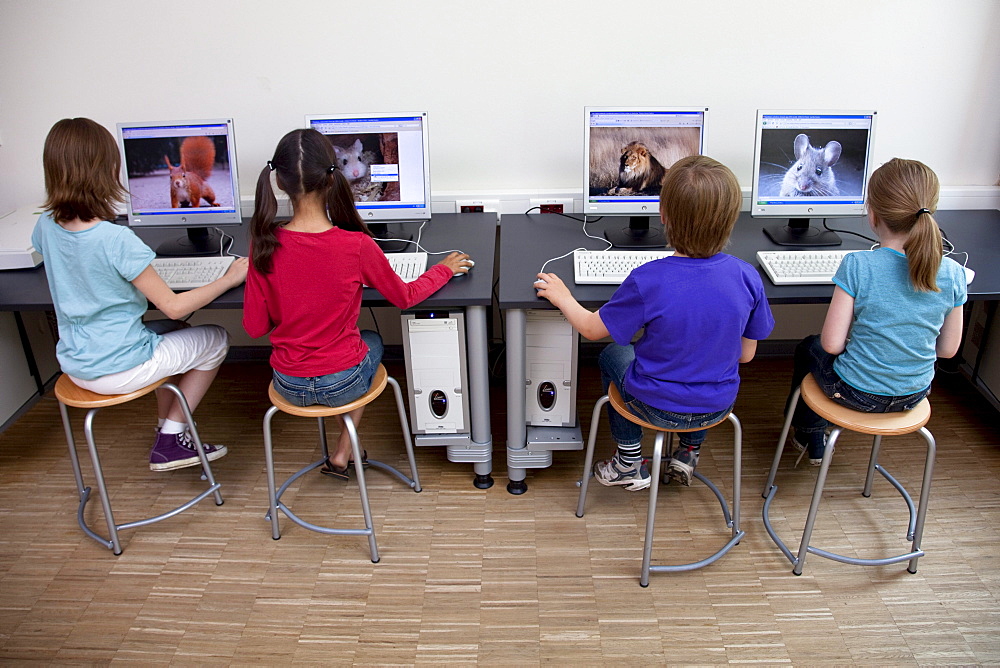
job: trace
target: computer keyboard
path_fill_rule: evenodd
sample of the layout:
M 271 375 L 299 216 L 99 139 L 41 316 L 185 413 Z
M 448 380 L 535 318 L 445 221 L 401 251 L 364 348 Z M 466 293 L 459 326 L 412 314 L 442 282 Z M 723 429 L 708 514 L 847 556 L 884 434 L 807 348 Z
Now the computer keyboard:
M 172 290 L 187 290 L 197 288 L 212 282 L 223 275 L 235 259 L 233 256 L 195 256 L 193 257 L 159 257 L 152 260 L 151 265 Z
M 621 284 L 631 271 L 637 267 L 650 261 L 663 258 L 672 255 L 674 251 L 662 250 L 612 250 L 607 251 L 577 250 L 573 253 L 574 276 L 576 284 Z
M 857 250 L 789 250 L 785 251 L 757 251 L 758 261 L 774 285 L 832 284 L 832 279 L 845 255 Z
M 417 278 L 426 271 L 428 256 L 427 252 L 405 252 L 401 253 L 387 253 L 386 256 L 394 272 L 405 282 L 411 282 Z

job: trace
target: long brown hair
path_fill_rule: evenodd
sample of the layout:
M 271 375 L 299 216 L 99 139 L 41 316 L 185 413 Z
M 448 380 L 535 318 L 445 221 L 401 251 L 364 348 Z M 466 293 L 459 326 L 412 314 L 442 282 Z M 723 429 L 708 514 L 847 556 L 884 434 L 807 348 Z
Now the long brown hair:
M 124 200 L 126 192 L 120 181 L 121 158 L 115 140 L 109 131 L 88 117 L 59 120 L 50 130 L 46 138 L 43 151 L 43 167 L 47 197 L 43 208 L 51 212 L 54 220 L 63 224 L 78 218 L 84 222 L 96 219 L 115 220 L 116 205 Z
M 674 163 L 664 178 L 660 195 L 660 210 L 667 223 L 670 244 L 683 254 L 695 258 L 707 258 L 721 251 L 726 245 L 738 217 L 743 197 L 736 177 L 726 166 L 707 156 L 696 155 L 683 158 Z
M 270 180 L 270 173 L 273 169 L 278 187 L 288 195 L 294 208 L 303 195 L 319 191 L 324 193 L 327 215 L 332 224 L 350 231 L 360 231 L 373 236 L 357 212 L 349 182 L 335 165 L 336 157 L 331 143 L 315 129 L 297 129 L 288 133 L 279 141 L 272 158 L 259 175 L 256 190 L 255 207 L 251 222 L 251 258 L 254 268 L 261 273 L 271 273 L 273 253 L 279 245 L 275 233 L 276 227 L 277 202 Z
M 919 161 L 894 158 L 874 171 L 869 182 L 869 207 L 876 219 L 894 233 L 908 235 L 904 245 L 910 281 L 917 291 L 939 292 L 935 279 L 941 263 L 943 249 L 940 230 L 932 214 L 936 210 L 939 192 L 939 179 L 931 169 Z

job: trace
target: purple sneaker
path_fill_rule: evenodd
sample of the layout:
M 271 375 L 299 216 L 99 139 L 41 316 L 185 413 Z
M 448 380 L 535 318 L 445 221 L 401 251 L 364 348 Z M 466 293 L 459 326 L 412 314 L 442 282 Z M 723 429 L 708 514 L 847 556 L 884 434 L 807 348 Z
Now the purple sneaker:
M 200 465 L 200 460 L 194 442 L 187 430 L 177 434 L 169 434 L 159 433 L 150 454 L 150 470 L 155 471 L 166 471 Z M 203 447 L 208 461 L 214 461 L 226 455 L 228 449 L 223 445 L 212 445 L 203 442 Z

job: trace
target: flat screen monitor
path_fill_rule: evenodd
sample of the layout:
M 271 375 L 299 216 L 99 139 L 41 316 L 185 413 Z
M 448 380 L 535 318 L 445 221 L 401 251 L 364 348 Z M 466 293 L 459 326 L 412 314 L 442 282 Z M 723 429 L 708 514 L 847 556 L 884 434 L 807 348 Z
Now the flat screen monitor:
M 379 113 L 306 115 L 306 125 L 327 136 L 334 147 L 338 167 L 350 183 L 358 212 L 378 239 L 395 239 L 404 241 L 380 241 L 379 245 L 387 252 L 414 250 L 405 240 L 413 239 L 413 231 L 404 223 L 416 221 L 422 222 L 431 218 L 431 198 L 429 164 L 427 112 Z
M 162 255 L 200 255 L 221 253 L 222 236 L 213 227 L 241 224 L 241 215 L 232 118 L 194 121 L 118 123 L 117 133 L 123 160 L 124 182 L 127 191 L 126 210 L 129 226 L 136 228 L 155 227 L 186 228 L 187 235 L 163 244 L 155 250 Z
M 619 247 L 663 247 L 666 242 L 659 221 L 659 197 L 662 180 L 666 170 L 681 158 L 705 153 L 708 108 L 702 107 L 585 107 L 585 149 L 584 170 L 585 214 L 589 216 L 608 215 L 630 216 L 627 227 L 610 229 L 605 233 L 610 242 Z M 651 218 L 657 222 L 650 226 Z
M 840 245 L 841 239 L 835 232 L 810 226 L 809 218 L 865 216 L 876 115 L 876 111 L 788 111 L 758 110 L 751 201 L 751 216 L 761 218 L 780 218 L 788 220 L 763 228 L 774 243 L 781 245 Z

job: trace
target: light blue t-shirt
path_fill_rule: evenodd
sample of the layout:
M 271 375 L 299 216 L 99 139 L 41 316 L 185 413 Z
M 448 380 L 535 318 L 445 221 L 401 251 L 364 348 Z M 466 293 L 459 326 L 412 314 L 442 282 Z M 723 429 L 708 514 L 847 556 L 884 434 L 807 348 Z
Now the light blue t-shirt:
M 39 217 L 32 235 L 32 244 L 43 255 L 45 270 L 57 317 L 60 340 L 56 348 L 57 358 L 64 373 L 86 381 L 133 368 L 150 359 L 160 337 L 142 325 L 142 317 L 148 307 L 147 299 L 131 282 L 148 266 L 156 254 L 128 228 L 104 221 L 84 231 L 68 231 L 54 221 L 48 212 Z
M 936 280 L 940 292 L 917 292 L 909 280 L 907 259 L 904 254 L 889 248 L 847 254 L 832 281 L 854 299 L 854 315 L 845 351 L 835 360 L 833 368 L 842 379 L 856 389 L 873 394 L 889 396 L 905 396 L 922 390 L 932 383 L 936 358 L 936 342 L 947 314 L 967 301 L 965 274 L 961 266 L 949 258 L 943 258 Z

